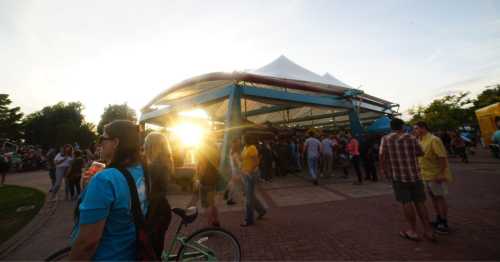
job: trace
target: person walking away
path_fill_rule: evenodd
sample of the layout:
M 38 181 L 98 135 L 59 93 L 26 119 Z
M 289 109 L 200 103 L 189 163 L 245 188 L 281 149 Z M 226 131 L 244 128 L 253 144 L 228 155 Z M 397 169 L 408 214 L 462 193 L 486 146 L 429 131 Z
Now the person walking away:
M 333 169 L 333 152 L 334 144 L 332 140 L 332 139 L 327 136 L 325 136 L 325 138 L 321 141 L 322 147 L 321 160 L 322 158 L 321 164 L 322 162 L 322 170 L 323 174 L 325 177 L 329 177 L 332 175 Z
M 264 141 L 259 150 L 260 156 L 260 171 L 262 175 L 263 179 L 269 182 L 272 181 L 272 167 L 273 157 L 272 150 L 270 144 L 268 140 L 264 140 Z
M 420 143 L 424 154 L 419 159 L 422 176 L 431 199 L 436 213 L 436 219 L 432 224 L 437 233 L 445 234 L 449 233 L 448 220 L 447 221 L 448 206 L 445 198 L 448 192 L 448 183 L 452 181 L 452 176 L 449 169 L 446 149 L 440 138 L 429 132 L 428 125 L 424 122 L 418 122 L 414 127 L 419 136 Z
M 378 181 L 376 167 L 376 162 L 378 159 L 378 146 L 376 142 L 376 139 L 372 136 L 371 136 L 366 139 L 366 142 L 364 146 L 363 155 L 362 153 L 365 172 L 365 180 L 370 180 L 374 182 Z
M 228 185 L 224 194 L 226 201 L 227 199 L 226 205 L 232 205 L 236 204 L 235 200 L 237 191 L 240 187 L 241 181 L 241 158 L 240 160 L 241 154 L 241 146 L 240 137 L 234 139 L 231 145 L 230 154 L 230 159 L 231 176 Z M 263 178 L 267 175 L 263 171 Z
M 149 205 L 148 210 L 149 223 L 153 225 L 160 225 L 160 228 L 156 227 L 154 229 L 161 232 L 166 232 L 171 221 L 171 207 L 167 197 L 169 183 L 173 178 L 175 170 L 172 151 L 169 141 L 163 134 L 156 132 L 152 132 L 144 139 L 144 164 L 147 192 L 147 197 Z M 164 240 L 165 234 L 153 234 L 151 237 L 151 242 L 156 253 L 160 255 L 165 246 Z
M 295 151 L 294 151 L 296 162 L 297 172 L 301 172 L 302 171 L 303 161 L 301 154 L 302 150 L 301 147 L 303 147 L 303 144 L 299 138 L 294 138 L 295 146 Z
M 254 209 L 258 214 L 257 219 L 261 219 L 267 212 L 260 201 L 256 196 L 255 192 L 256 180 L 258 176 L 259 170 L 259 153 L 256 146 L 257 141 L 253 136 L 248 135 L 244 136 L 245 146 L 241 154 L 241 158 L 242 162 L 241 167 L 242 176 L 244 181 L 246 202 L 245 207 L 245 220 L 240 226 L 245 227 L 250 226 L 254 224 Z
M 131 190 L 123 172 L 128 172 L 135 183 L 139 200 L 140 211 L 145 215 L 149 205 L 147 197 L 144 169 L 140 162 L 140 144 L 139 127 L 132 122 L 124 120 L 116 120 L 104 126 L 104 134 L 100 137 L 101 157 L 105 160 L 108 167 L 92 177 L 79 198 L 75 224 L 71 236 L 72 248 L 68 259 L 81 261 L 88 260 L 100 260 L 104 261 L 117 260 L 133 261 L 137 259 L 136 246 L 137 242 L 136 229 L 132 212 L 132 205 Z
M 288 173 L 289 169 L 290 157 L 290 153 L 287 141 L 285 137 L 280 135 L 279 140 L 277 156 L 278 158 L 277 164 L 278 162 L 278 175 L 281 176 L 286 176 Z
M 197 172 L 198 186 L 202 207 L 206 209 L 208 226 L 220 227 L 220 224 L 218 216 L 218 211 L 215 205 L 215 200 L 217 189 L 217 183 L 220 176 L 217 168 L 219 165 L 219 156 L 216 144 L 213 142 L 211 137 L 207 137 L 200 148 L 198 149 L 197 158 Z
M 304 149 L 303 154 L 307 154 L 307 162 L 308 166 L 309 174 L 313 180 L 313 185 L 318 185 L 318 178 L 319 180 L 318 173 L 318 166 L 319 158 L 321 154 L 321 142 L 316 138 L 315 137 L 315 132 L 311 130 L 307 133 L 309 137 L 305 140 L 304 145 Z
M 65 193 L 66 199 L 69 199 L 69 183 L 67 183 L 67 179 L 64 178 L 70 166 L 72 158 L 73 150 L 72 145 L 66 144 L 59 153 L 55 156 L 54 161 L 56 168 L 56 179 L 54 185 L 50 191 L 52 194 L 51 199 L 55 200 L 57 196 L 58 191 L 64 179 L 65 187 Z
M 445 131 L 442 131 L 441 139 L 447 151 L 450 155 L 453 155 L 453 151 L 451 142 L 451 138 L 448 131 L 447 130 L 443 130 Z
M 469 163 L 466 148 L 466 144 L 458 132 L 454 131 L 451 135 L 451 140 L 452 146 L 454 149 L 455 154 L 461 157 L 461 161 L 464 163 Z
M 336 142 L 337 140 L 337 144 L 336 144 L 334 156 L 339 167 L 342 168 L 343 173 L 342 178 L 347 179 L 349 175 L 349 167 L 350 165 L 349 154 L 346 149 L 347 144 L 347 140 L 340 138 L 342 137 L 337 137 Z
M 431 241 L 435 241 L 435 237 L 429 221 L 428 213 L 425 204 L 426 198 L 417 157 L 422 156 L 423 152 L 421 147 L 416 137 L 403 131 L 404 122 L 401 119 L 393 118 L 390 124 L 392 132 L 382 138 L 380 148 L 379 159 L 380 157 L 380 173 L 384 176 L 392 181 L 393 188 L 396 200 L 401 203 L 406 220 L 411 228 L 399 232 L 400 236 L 406 239 L 417 241 L 420 240 L 417 230 L 415 209 L 424 227 L 424 232 L 423 236 Z
M 347 136 L 348 140 L 348 145 L 347 143 L 346 149 L 349 154 L 350 161 L 355 170 L 356 173 L 358 178 L 358 181 L 353 183 L 355 185 L 361 185 L 363 181 L 362 178 L 362 174 L 360 166 L 360 158 L 359 143 L 357 139 L 352 136 L 353 135 L 349 133 Z
M 288 164 L 290 168 L 288 169 L 292 172 L 297 172 L 298 169 L 296 156 L 297 146 L 294 139 L 293 138 L 289 138 L 288 143 L 288 148 L 290 159 L 289 157 L 289 162 Z
M 56 149 L 52 148 L 47 152 L 47 168 L 49 173 L 49 177 L 51 181 L 51 187 L 48 192 L 52 192 L 52 187 L 54 186 L 56 179 L 56 166 L 54 160 L 54 159 L 57 154 L 58 153 Z
M 273 139 L 270 144 L 273 157 L 273 172 L 275 177 L 279 176 L 280 172 L 279 165 L 279 159 L 278 155 L 279 141 L 276 140 L 278 139 Z
M 71 200 L 75 200 L 80 194 L 81 192 L 81 184 L 82 170 L 84 166 L 85 163 L 80 150 L 75 150 L 74 155 L 69 168 L 66 179 L 69 181 L 69 185 L 70 195 Z

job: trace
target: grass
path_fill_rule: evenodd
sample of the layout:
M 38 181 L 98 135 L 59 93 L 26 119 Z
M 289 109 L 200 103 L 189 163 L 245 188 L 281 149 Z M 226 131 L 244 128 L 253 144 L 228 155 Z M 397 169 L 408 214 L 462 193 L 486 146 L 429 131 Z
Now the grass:
M 43 205 L 45 196 L 45 194 L 38 190 L 30 188 L 10 185 L 5 185 L 0 188 L 0 243 L 2 243 L 11 237 L 30 221 L 38 212 Z M 34 205 L 33 209 L 17 212 L 17 208 L 25 206 L 30 206 Z

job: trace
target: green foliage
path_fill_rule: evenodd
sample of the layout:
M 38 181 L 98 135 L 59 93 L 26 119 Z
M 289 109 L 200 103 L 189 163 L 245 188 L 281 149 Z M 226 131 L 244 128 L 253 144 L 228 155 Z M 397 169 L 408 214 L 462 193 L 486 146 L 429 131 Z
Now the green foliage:
M 500 85 L 496 85 L 494 88 L 486 89 L 474 99 L 469 98 L 469 92 L 460 93 L 455 95 L 449 95 L 439 99 L 436 99 L 427 106 L 420 106 L 410 109 L 409 113 L 412 117 L 409 124 L 414 124 L 419 121 L 425 121 L 431 130 L 452 130 L 465 125 L 477 125 L 477 121 L 475 117 L 475 110 L 500 101 Z
M 476 110 L 489 105 L 494 104 L 492 103 L 500 102 L 500 84 L 496 84 L 498 85 L 495 85 L 491 88 L 485 90 L 480 94 L 478 96 L 473 102 L 473 109 Z
M 28 115 L 24 120 L 25 137 L 27 143 L 40 145 L 46 148 L 54 146 L 58 147 L 67 144 L 72 144 L 76 142 L 83 147 L 87 147 L 95 140 L 96 136 L 94 130 L 95 127 L 90 123 L 85 122 L 82 114 L 83 106 L 80 102 L 71 102 L 67 104 L 61 102 L 52 106 L 48 106 L 37 112 Z
M 103 133 L 103 129 L 105 125 L 115 120 L 129 120 L 135 122 L 137 121 L 136 112 L 125 103 L 123 104 L 108 105 L 104 110 L 104 112 L 101 116 L 101 119 L 97 127 L 97 131 L 100 135 L 101 134 Z
M 22 125 L 21 120 L 23 115 L 20 111 L 19 107 L 10 108 L 10 104 L 13 102 L 9 99 L 9 95 L 5 94 L 0 94 L 0 138 L 7 138 L 11 139 L 16 140 L 22 137 Z

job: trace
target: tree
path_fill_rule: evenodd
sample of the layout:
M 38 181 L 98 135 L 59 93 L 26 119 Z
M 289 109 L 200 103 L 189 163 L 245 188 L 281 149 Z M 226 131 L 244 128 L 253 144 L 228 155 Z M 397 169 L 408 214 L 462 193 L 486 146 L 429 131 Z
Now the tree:
M 123 104 L 108 105 L 104 110 L 104 112 L 101 116 L 101 119 L 97 127 L 97 131 L 100 135 L 101 134 L 103 133 L 103 129 L 105 125 L 115 120 L 129 120 L 135 122 L 137 121 L 136 112 L 125 103 Z
M 496 102 L 500 102 L 500 83 L 490 88 L 486 89 L 473 99 L 469 98 L 469 92 L 460 93 L 455 95 L 450 95 L 433 101 L 427 106 L 418 106 L 409 110 L 409 113 L 412 117 L 409 124 L 413 124 L 419 121 L 425 121 L 432 130 L 449 130 L 456 129 L 461 126 L 468 125 L 473 126 L 477 126 L 477 120 L 475 116 L 475 110 L 492 104 Z
M 485 89 L 484 91 L 477 96 L 477 98 L 472 101 L 473 105 L 473 109 L 474 111 L 481 108 L 492 104 L 498 102 L 500 102 L 500 84 L 496 84 L 498 85 L 491 86 L 492 88 Z
M 48 106 L 39 111 L 33 113 L 27 116 L 24 120 L 24 130 L 25 138 L 27 143 L 40 145 L 45 148 L 61 146 L 65 144 L 72 144 L 76 142 L 83 147 L 88 147 L 96 139 L 96 135 L 94 131 L 95 127 L 90 123 L 86 123 L 82 114 L 83 106 L 80 102 L 71 102 L 67 104 L 61 102 L 52 106 Z
M 10 108 L 10 104 L 13 102 L 9 99 L 9 95 L 5 94 L 0 94 L 0 138 L 7 138 L 11 139 L 16 140 L 22 137 L 22 125 L 21 120 L 23 115 L 20 111 L 19 107 Z
M 412 115 L 412 119 L 410 120 L 410 124 L 414 124 L 419 121 L 425 121 L 431 130 L 449 130 L 456 129 L 461 126 L 474 123 L 473 113 L 471 113 L 471 109 L 466 107 L 472 102 L 468 99 L 469 93 L 465 92 L 454 95 L 449 95 L 439 99 L 435 99 L 431 104 L 426 107 L 420 106 L 409 110 L 410 115 Z

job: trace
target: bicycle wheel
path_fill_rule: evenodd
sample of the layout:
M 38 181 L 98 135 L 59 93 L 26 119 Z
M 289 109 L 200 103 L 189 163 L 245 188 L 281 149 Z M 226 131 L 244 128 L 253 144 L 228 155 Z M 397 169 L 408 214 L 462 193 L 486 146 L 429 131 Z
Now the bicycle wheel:
M 182 245 L 178 253 L 178 260 L 181 261 L 241 261 L 241 250 L 239 242 L 234 235 L 224 229 L 216 228 L 206 228 L 198 231 L 189 236 L 186 240 L 185 245 Z
M 44 261 L 62 261 L 67 260 L 68 257 L 71 250 L 71 247 L 68 246 L 60 250 L 55 252 L 46 258 Z

